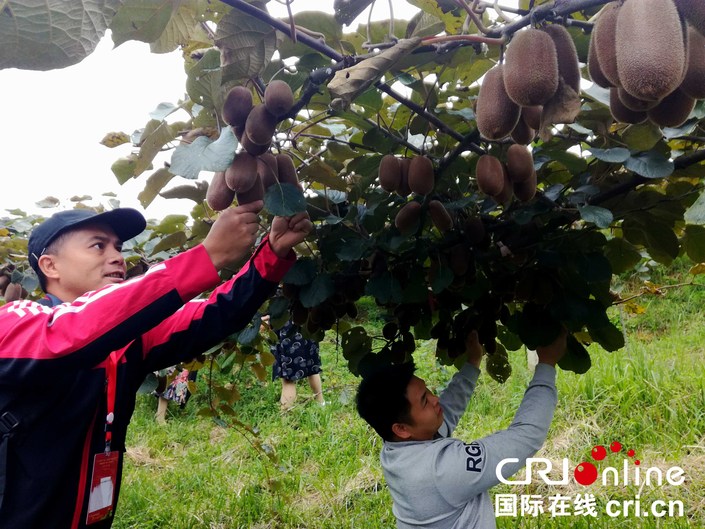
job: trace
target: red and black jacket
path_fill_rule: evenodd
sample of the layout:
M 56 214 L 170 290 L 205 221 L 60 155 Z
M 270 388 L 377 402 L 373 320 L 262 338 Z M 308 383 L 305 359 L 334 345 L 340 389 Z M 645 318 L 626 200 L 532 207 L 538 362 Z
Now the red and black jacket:
M 275 256 L 266 239 L 238 274 L 215 289 L 207 300 L 189 300 L 220 283 L 219 277 L 202 245 L 152 267 L 145 275 L 86 294 L 74 302 L 50 306 L 27 300 L 15 301 L 0 308 L 0 414 L 18 421 L 11 434 L 0 440 L 6 451 L 5 471 L 0 473 L 0 484 L 4 481 L 4 496 L 0 510 L 0 529 L 86 528 L 87 503 L 94 456 L 105 450 L 106 376 L 109 357 L 117 360 L 115 404 L 111 449 L 119 453 L 118 476 L 113 505 L 117 504 L 127 428 L 135 405 L 136 393 L 146 374 L 191 359 L 247 325 L 257 310 L 272 293 L 295 259 L 293 252 L 285 260 Z M 87 526 L 94 529 L 111 527 L 112 518 Z

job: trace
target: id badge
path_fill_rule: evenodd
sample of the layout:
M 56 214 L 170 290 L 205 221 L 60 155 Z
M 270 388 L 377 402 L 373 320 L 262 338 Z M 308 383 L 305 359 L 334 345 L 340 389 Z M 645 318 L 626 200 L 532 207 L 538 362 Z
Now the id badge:
M 113 451 L 108 453 L 101 453 L 94 456 L 93 474 L 91 480 L 91 486 L 88 504 L 88 509 L 86 523 L 88 525 L 98 522 L 112 516 L 113 512 L 113 500 L 117 479 L 119 451 Z

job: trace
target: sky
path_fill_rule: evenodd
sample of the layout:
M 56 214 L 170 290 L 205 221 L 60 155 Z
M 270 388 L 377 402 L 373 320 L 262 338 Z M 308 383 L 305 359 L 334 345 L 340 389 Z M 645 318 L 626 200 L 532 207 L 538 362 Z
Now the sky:
M 85 204 L 112 207 L 103 193 L 114 193 L 121 206 L 136 207 L 148 217 L 159 219 L 170 213 L 187 213 L 193 205 L 193 201 L 157 198 L 145 211 L 136 197 L 144 187 L 147 173 L 120 186 L 110 169 L 112 163 L 132 150 L 130 143 L 110 150 L 99 142 L 108 132 L 121 131 L 129 134 L 147 124 L 149 113 L 162 102 L 174 103 L 184 98 L 186 77 L 179 50 L 168 54 L 151 54 L 147 44 L 131 40 L 114 49 L 108 33 L 101 41 L 96 50 L 79 64 L 62 69 L 41 72 L 12 69 L 0 70 L 0 96 L 3 102 L 3 125 L 0 129 L 0 182 L 5 183 L 0 193 L 0 217 L 7 216 L 6 210 L 19 208 L 30 214 L 49 215 L 58 210 L 73 208 L 71 197 L 88 195 L 94 198 Z M 395 2 L 395 16 L 409 19 L 414 10 L 408 4 Z M 373 12 L 373 19 L 388 18 L 388 2 L 377 2 Z M 43 209 L 35 205 L 50 195 L 61 202 L 57 208 Z M 269 5 L 270 12 L 277 17 L 285 16 L 285 7 L 273 0 Z M 320 2 L 301 0 L 292 3 L 294 8 L 319 8 Z M 155 169 L 171 155 L 159 155 Z M 177 176 L 171 186 L 190 182 Z M 211 175 L 205 172 L 200 179 L 208 179 Z M 358 20 L 366 21 L 367 11 Z

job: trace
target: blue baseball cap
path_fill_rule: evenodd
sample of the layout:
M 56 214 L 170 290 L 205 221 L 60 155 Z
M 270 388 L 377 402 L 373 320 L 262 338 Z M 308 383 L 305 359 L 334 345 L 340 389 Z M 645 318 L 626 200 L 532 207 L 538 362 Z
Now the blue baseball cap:
M 39 277 L 43 287 L 42 274 L 39 269 L 38 261 L 40 256 L 43 255 L 53 240 L 63 233 L 83 226 L 87 224 L 104 224 L 109 226 L 122 241 L 127 241 L 142 232 L 146 226 L 146 221 L 140 212 L 131 208 L 119 208 L 101 213 L 87 209 L 75 209 L 56 213 L 34 228 L 31 233 L 28 243 L 28 256 L 30 264 Z

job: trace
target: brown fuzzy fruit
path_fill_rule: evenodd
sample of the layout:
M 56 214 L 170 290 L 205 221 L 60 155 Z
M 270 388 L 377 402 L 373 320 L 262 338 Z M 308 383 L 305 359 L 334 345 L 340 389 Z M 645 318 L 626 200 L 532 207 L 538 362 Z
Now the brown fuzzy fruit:
M 676 89 L 682 81 L 686 64 L 686 44 L 679 14 L 672 0 L 626 0 L 619 10 L 615 40 L 617 65 L 621 85 L 628 93 L 637 98 L 648 101 L 661 100 Z
M 250 155 L 254 156 L 258 156 L 264 153 L 269 151 L 270 144 L 261 145 L 254 143 L 246 132 L 243 132 L 240 142 L 243 147 Z
M 431 160 L 424 156 L 415 156 L 411 159 L 408 171 L 408 185 L 412 192 L 421 195 L 427 195 L 433 190 L 434 184 L 434 175 L 433 164 Z
M 410 158 L 400 158 L 399 161 L 401 173 L 401 179 L 399 187 L 396 191 L 399 196 L 403 197 L 407 197 L 411 194 L 411 190 L 408 183 L 408 179 L 409 171 L 411 160 Z
M 577 93 L 579 93 L 581 76 L 578 55 L 573 39 L 568 31 L 564 26 L 557 24 L 552 24 L 542 28 L 552 39 L 556 48 L 559 74 L 566 84 L 572 88 Z
M 681 16 L 687 20 L 701 35 L 705 36 L 705 3 L 701 0 L 673 0 Z
M 590 44 L 590 49 L 594 48 L 594 55 L 597 60 L 595 65 L 607 81 L 608 85 L 600 85 L 604 87 L 617 87 L 621 85 L 617 67 L 616 52 L 616 44 L 617 19 L 620 9 L 620 2 L 611 2 L 604 6 L 598 15 L 593 28 Z M 599 84 L 598 79 L 599 75 L 593 76 L 592 68 L 589 69 L 593 80 Z
M 527 145 L 531 143 L 534 139 L 536 135 L 536 131 L 528 126 L 526 122 L 522 119 L 520 119 L 511 134 L 511 139 L 518 144 Z
M 276 157 L 270 153 L 264 153 L 257 158 L 257 172 L 262 182 L 265 191 L 273 185 L 278 183 L 278 166 Z
M 404 205 L 399 211 L 395 217 L 395 227 L 404 235 L 409 235 L 416 231 L 420 217 L 421 209 L 421 204 L 415 201 L 411 201 Z
M 239 205 L 247 204 L 253 202 L 264 199 L 264 188 L 261 179 L 257 176 L 256 176 L 254 185 L 248 190 L 240 193 L 236 193 L 237 201 Z
M 479 190 L 486 195 L 495 196 L 500 194 L 504 186 L 504 170 L 501 161 L 497 158 L 491 155 L 483 155 L 479 157 L 476 167 L 476 178 Z
M 23 290 L 22 286 L 18 283 L 9 283 L 6 288 L 4 294 L 5 301 L 8 303 L 21 299 Z
M 497 65 L 488 71 L 485 75 L 480 88 L 476 103 L 476 121 L 479 132 L 484 137 L 491 140 L 497 140 L 508 136 L 515 127 L 520 117 L 521 108 L 509 98 L 505 88 L 502 65 Z
M 451 229 L 453 225 L 452 219 L 449 213 L 441 202 L 437 200 L 431 200 L 429 203 L 429 214 L 434 225 L 441 233 L 444 233 Z
M 288 154 L 281 153 L 276 156 L 279 183 L 283 184 L 286 183 L 291 184 L 301 189 L 303 189 L 298 179 L 296 168 L 292 159 Z
M 530 177 L 526 180 L 522 182 L 514 183 L 513 187 L 514 194 L 520 202 L 527 202 L 535 196 L 537 187 L 537 175 L 535 171 L 533 171 Z
M 235 197 L 235 192 L 229 188 L 225 181 L 225 171 L 218 171 L 220 172 L 215 172 L 206 193 L 206 200 L 209 206 L 215 211 L 221 211 L 228 208 L 232 203 Z
M 225 122 L 234 127 L 239 128 L 243 128 L 249 114 L 253 107 L 252 95 L 249 89 L 243 86 L 235 86 L 227 94 L 223 105 L 222 116 Z
M 232 163 L 225 171 L 225 180 L 228 187 L 237 193 L 243 192 L 248 190 L 254 185 L 257 173 L 257 158 L 244 151 L 237 153 Z
M 648 117 L 646 112 L 640 112 L 631 110 L 624 105 L 619 98 L 618 93 L 618 89 L 613 87 L 614 88 L 610 88 L 610 110 L 615 120 L 624 123 L 635 124 L 644 122 Z
M 659 104 L 659 105 L 648 111 L 648 118 L 657 125 L 661 127 L 679 127 L 686 121 L 693 110 L 695 106 L 696 100 L 691 97 L 679 88 L 672 93 L 665 97 Z
M 617 88 L 617 94 L 622 104 L 630 110 L 638 112 L 643 112 L 653 108 L 658 105 L 659 101 L 644 101 L 639 99 L 632 96 L 622 88 Z
M 689 26 L 689 38 L 688 36 L 689 48 L 688 63 L 685 76 L 680 87 L 681 90 L 691 97 L 698 99 L 705 99 L 705 37 Z
M 587 62 L 589 77 L 594 83 L 604 88 L 609 88 L 614 86 L 607 78 L 603 72 L 598 60 L 596 43 L 594 29 L 590 41 L 588 55 L 588 62 Z
M 401 169 L 399 161 L 394 155 L 389 154 L 382 157 L 378 170 L 378 176 L 381 188 L 390 193 L 391 193 L 397 190 L 401 184 Z
M 274 80 L 269 83 L 266 88 L 264 94 L 264 104 L 269 112 L 274 116 L 279 118 L 287 114 L 293 106 L 294 102 L 294 98 L 293 93 L 289 85 L 285 82 L 281 80 Z
M 502 163 L 503 177 L 502 188 L 500 192 L 492 197 L 497 203 L 502 205 L 507 206 L 511 203 L 513 196 L 513 186 L 508 174 L 506 164 Z
M 259 104 L 254 107 L 249 114 L 245 124 L 245 132 L 250 141 L 258 145 L 265 145 L 270 146 L 272 137 L 276 129 L 277 122 L 276 117 L 271 114 L 267 109 L 264 104 Z
M 539 130 L 541 126 L 541 118 L 543 111 L 543 106 L 532 106 L 530 107 L 521 107 L 521 118 L 531 129 L 535 130 Z
M 506 163 L 509 178 L 512 183 L 523 182 L 529 179 L 534 171 L 534 162 L 532 152 L 523 146 L 514 144 L 510 146 L 507 151 Z
M 531 28 L 517 32 L 508 47 L 505 55 L 504 72 L 504 82 L 507 95 L 517 104 L 521 106 L 529 106 L 542 105 L 550 100 L 558 88 L 559 71 L 556 47 L 551 36 L 541 30 Z

